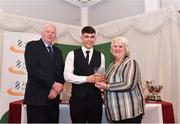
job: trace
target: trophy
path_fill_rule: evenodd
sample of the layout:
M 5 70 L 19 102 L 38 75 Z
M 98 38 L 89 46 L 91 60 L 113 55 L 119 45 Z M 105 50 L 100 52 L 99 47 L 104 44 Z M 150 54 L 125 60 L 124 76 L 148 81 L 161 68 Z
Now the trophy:
M 146 100 L 155 101 L 161 101 L 161 98 L 160 93 L 163 87 L 162 85 L 155 85 L 154 86 L 153 81 L 146 81 L 146 86 L 148 90 L 148 95 L 146 95 Z
M 94 73 L 98 75 L 105 75 L 105 69 L 101 67 L 95 67 L 94 69 Z
M 102 79 L 102 76 L 104 77 L 105 75 L 105 69 L 101 67 L 95 67 L 94 70 L 94 74 L 98 77 L 99 75 Z M 102 98 L 104 99 L 104 95 L 102 94 L 104 94 L 104 90 L 102 89 L 100 89 Z M 103 81 L 104 80 L 106 79 L 103 79 Z M 101 81 L 100 80 L 100 82 L 101 82 Z

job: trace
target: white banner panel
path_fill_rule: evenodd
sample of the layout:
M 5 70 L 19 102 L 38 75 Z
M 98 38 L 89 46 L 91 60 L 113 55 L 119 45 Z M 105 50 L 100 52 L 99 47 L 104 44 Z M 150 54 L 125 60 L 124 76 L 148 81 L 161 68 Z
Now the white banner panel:
M 25 46 L 27 42 L 32 40 L 36 40 L 40 38 L 40 35 L 38 34 L 26 33 L 14 32 L 10 32 L 4 31 L 3 36 L 3 43 L 2 62 L 2 70 L 0 92 L 0 118 L 8 111 L 9 107 L 9 102 L 15 101 L 21 99 L 23 99 L 24 93 L 25 88 L 26 84 L 27 77 L 26 72 L 24 58 L 24 52 Z

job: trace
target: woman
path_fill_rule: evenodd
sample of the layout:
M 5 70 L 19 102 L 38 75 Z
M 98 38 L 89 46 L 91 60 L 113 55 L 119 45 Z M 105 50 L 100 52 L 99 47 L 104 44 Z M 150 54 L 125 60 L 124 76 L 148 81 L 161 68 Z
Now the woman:
M 139 67 L 136 61 L 130 57 L 129 56 L 128 41 L 124 38 L 120 37 L 116 37 L 112 39 L 111 48 L 111 52 L 115 59 L 114 60 L 109 66 L 106 72 L 106 81 L 96 82 L 95 86 L 100 89 L 104 89 L 105 91 L 104 96 L 105 94 L 104 99 L 107 115 L 108 120 L 115 123 L 141 123 L 142 117 L 144 113 L 144 98 L 141 81 L 141 76 L 140 72 Z

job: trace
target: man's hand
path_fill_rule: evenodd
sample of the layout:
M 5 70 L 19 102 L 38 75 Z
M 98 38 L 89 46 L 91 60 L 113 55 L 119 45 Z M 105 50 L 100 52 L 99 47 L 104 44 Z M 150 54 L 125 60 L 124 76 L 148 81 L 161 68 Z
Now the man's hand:
M 56 91 L 57 94 L 61 94 L 60 93 L 63 89 L 63 84 L 56 82 L 55 82 L 52 87 L 53 90 Z
M 50 94 L 49 92 L 48 98 L 51 100 L 56 98 L 58 94 L 57 93 L 55 90 L 51 89 Z
M 102 75 L 93 74 L 93 75 L 88 76 L 87 78 L 87 82 L 92 83 L 93 83 L 105 80 L 105 77 Z

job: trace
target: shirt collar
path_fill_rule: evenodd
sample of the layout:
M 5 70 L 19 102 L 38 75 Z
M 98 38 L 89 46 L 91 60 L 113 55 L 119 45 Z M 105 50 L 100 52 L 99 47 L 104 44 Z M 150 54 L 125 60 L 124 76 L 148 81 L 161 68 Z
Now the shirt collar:
M 90 49 L 88 49 L 83 46 L 81 48 L 84 54 L 85 53 L 86 53 L 87 50 L 90 51 L 91 54 L 93 51 L 93 47 Z
M 53 47 L 52 46 L 52 45 L 47 44 L 42 38 L 43 43 L 45 44 L 46 48 L 49 46 Z

